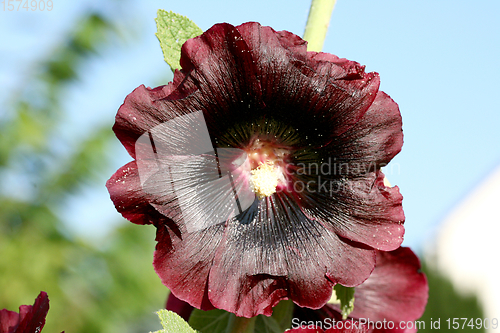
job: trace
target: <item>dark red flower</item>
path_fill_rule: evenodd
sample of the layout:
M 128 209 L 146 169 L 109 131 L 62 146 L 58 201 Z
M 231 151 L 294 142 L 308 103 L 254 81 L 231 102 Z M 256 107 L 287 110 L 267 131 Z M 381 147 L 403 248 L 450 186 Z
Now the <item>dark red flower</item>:
M 402 144 L 402 122 L 397 104 L 379 89 L 378 73 L 365 73 L 364 67 L 355 62 L 324 53 L 306 52 L 306 41 L 286 31 L 276 32 L 257 23 L 247 23 L 236 27 L 228 24 L 217 24 L 202 35 L 187 41 L 182 47 L 181 70 L 176 72 L 170 84 L 152 89 L 140 86 L 128 96 L 118 112 L 113 130 L 134 160 L 117 171 L 106 184 L 118 211 L 131 222 L 157 226 L 157 243 L 153 266 L 163 282 L 180 299 L 200 309 L 221 308 L 241 316 L 269 315 L 280 300 L 291 299 L 300 306 L 320 308 L 328 301 L 334 284 L 353 286 L 360 284 L 369 276 L 375 265 L 375 250 L 395 250 L 402 242 L 404 217 L 399 190 L 384 185 L 384 176 L 380 169 L 400 151 Z
M 375 269 L 368 279 L 355 289 L 355 296 L 354 309 L 348 318 L 357 320 L 368 328 L 370 332 L 417 332 L 417 326 L 413 322 L 423 315 L 428 297 L 428 284 L 425 274 L 420 271 L 421 266 L 418 258 L 409 248 L 401 247 L 391 252 L 377 251 L 377 261 Z M 337 304 L 328 304 L 318 310 L 298 309 L 295 314 L 297 317 L 296 322 L 311 322 L 329 320 L 341 320 L 340 309 Z
M 40 292 L 33 305 L 21 305 L 19 308 L 19 313 L 5 309 L 0 310 L 0 333 L 39 333 L 45 325 L 45 318 L 49 309 L 49 300 L 47 294 L 44 292 Z

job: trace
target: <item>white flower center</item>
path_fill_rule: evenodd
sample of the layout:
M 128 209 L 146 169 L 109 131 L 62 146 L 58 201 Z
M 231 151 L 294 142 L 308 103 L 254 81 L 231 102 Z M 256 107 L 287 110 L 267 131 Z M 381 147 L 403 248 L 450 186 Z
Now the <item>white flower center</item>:
M 275 167 L 273 162 L 267 161 L 265 163 L 261 163 L 256 169 L 251 170 L 250 184 L 253 192 L 255 192 L 259 200 L 260 200 L 273 194 L 276 192 L 276 188 L 278 184 L 278 180 L 280 179 L 280 174 L 279 169 Z

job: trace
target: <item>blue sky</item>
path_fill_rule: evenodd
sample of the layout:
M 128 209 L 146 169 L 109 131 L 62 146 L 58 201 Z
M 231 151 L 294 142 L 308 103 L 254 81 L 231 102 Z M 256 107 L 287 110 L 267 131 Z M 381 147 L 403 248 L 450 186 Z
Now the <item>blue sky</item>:
M 500 2 L 492 0 L 464 1 L 338 0 L 323 50 L 365 64 L 368 71 L 378 71 L 381 76 L 381 89 L 388 93 L 400 106 L 404 124 L 405 143 L 402 151 L 391 163 L 386 172 L 392 184 L 399 186 L 404 196 L 403 204 L 407 218 L 405 244 L 419 249 L 433 238 L 434 233 L 443 217 L 500 163 L 500 109 L 498 105 L 500 37 Z M 168 82 L 171 77 L 154 34 L 157 8 L 172 10 L 189 17 L 205 30 L 215 23 L 224 22 L 235 24 L 252 21 L 302 35 L 307 17 L 310 2 L 297 0 L 209 1 L 84 1 L 76 2 L 54 0 L 52 12 L 0 11 L 0 100 L 1 106 L 22 84 L 28 84 L 34 60 L 47 54 L 64 37 L 64 32 L 85 9 L 92 8 L 116 13 L 126 41 L 108 46 L 102 54 L 93 58 L 79 82 L 72 85 L 65 104 L 68 114 L 65 134 L 70 141 L 82 136 L 95 124 L 112 123 L 117 110 L 128 93 L 141 84 L 152 86 Z M 85 190 L 81 195 L 70 200 L 61 214 L 67 217 L 71 230 L 92 237 L 123 221 L 119 220 L 105 188 L 101 186 Z M 117 143 L 113 161 L 115 170 L 131 159 Z M 13 191 L 24 191 L 22 187 Z

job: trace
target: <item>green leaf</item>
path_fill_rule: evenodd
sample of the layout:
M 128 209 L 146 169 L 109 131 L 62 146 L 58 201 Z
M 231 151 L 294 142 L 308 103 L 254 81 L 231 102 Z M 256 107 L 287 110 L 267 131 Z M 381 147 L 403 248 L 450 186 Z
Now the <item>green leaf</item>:
M 287 329 L 291 328 L 292 323 L 294 306 L 293 301 L 289 300 L 283 300 L 276 305 L 273 309 L 273 313 L 271 317 L 277 322 L 282 332 Z
M 168 333 L 172 332 L 181 333 L 199 333 L 199 332 L 190 327 L 188 323 L 184 319 L 174 312 L 168 310 L 162 309 L 157 312 L 162 324 L 163 329 L 153 333 Z
M 353 311 L 354 307 L 354 299 L 355 287 L 346 287 L 339 284 L 336 284 L 333 291 L 337 299 L 340 303 L 340 307 L 342 314 L 343 320 L 347 319 L 348 315 Z
M 255 327 L 255 333 L 281 333 L 284 331 L 273 317 L 267 317 L 263 315 L 259 315 L 256 320 Z
M 168 12 L 160 9 L 157 13 L 157 18 L 155 19 L 157 26 L 157 31 L 156 35 L 160 43 L 163 53 L 165 62 L 171 67 L 172 73 L 176 69 L 180 69 L 180 57 L 182 45 L 189 39 L 201 35 L 203 32 L 196 24 L 186 17 L 171 11 Z
M 189 319 L 189 324 L 194 328 L 198 330 L 203 333 L 217 333 L 226 332 L 226 329 L 231 321 L 234 320 L 235 315 L 226 311 L 218 309 L 215 310 L 205 311 L 194 309 Z
M 285 330 L 281 327 L 275 318 L 261 315 L 251 318 L 247 318 L 237 317 L 233 314 L 226 311 L 217 309 L 218 310 L 205 311 L 194 309 L 190 317 L 189 322 L 190 325 L 202 333 L 223 333 L 236 332 L 241 333 L 245 332 L 264 333 L 281 333 Z

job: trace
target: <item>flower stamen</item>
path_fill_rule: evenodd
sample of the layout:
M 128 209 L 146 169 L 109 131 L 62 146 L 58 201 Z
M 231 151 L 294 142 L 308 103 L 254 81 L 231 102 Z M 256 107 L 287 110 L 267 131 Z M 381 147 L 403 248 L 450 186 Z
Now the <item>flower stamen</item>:
M 259 200 L 269 196 L 275 193 L 279 178 L 278 170 L 271 161 L 266 161 L 265 163 L 261 163 L 255 170 L 251 170 L 250 185 L 253 192 L 255 192 Z

